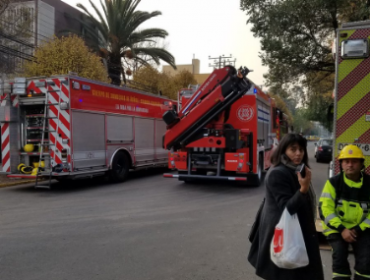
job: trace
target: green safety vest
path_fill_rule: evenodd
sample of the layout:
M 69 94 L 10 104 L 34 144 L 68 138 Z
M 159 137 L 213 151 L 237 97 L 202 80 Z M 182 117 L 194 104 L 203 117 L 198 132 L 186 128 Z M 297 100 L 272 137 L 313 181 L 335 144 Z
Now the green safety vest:
M 370 175 L 362 174 L 361 182 L 354 182 L 348 179 L 342 171 L 341 173 L 329 179 L 326 183 L 319 201 L 319 211 L 323 227 L 323 234 L 327 236 L 333 233 L 342 232 L 345 228 L 350 229 L 359 225 L 362 231 L 370 227 Z

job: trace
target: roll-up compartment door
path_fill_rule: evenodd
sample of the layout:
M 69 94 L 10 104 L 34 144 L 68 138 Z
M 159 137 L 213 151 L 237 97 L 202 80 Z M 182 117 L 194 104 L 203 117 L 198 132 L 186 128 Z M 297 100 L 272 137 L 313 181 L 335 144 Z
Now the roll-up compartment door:
M 163 149 L 163 137 L 166 131 L 166 125 L 163 120 L 155 120 L 155 144 L 156 158 L 158 159 L 162 159 L 167 160 L 168 158 L 168 150 Z
M 137 162 L 150 161 L 154 160 L 155 156 L 154 141 L 154 119 L 149 119 L 135 118 L 134 122 L 135 132 L 135 157 Z
M 72 158 L 73 160 L 74 168 L 80 168 L 106 166 L 105 132 L 105 115 L 82 112 L 72 112 L 72 128 L 73 154 Z
M 123 116 L 107 116 L 107 142 L 112 144 L 117 143 L 129 143 L 133 142 L 134 139 L 133 134 L 133 117 Z

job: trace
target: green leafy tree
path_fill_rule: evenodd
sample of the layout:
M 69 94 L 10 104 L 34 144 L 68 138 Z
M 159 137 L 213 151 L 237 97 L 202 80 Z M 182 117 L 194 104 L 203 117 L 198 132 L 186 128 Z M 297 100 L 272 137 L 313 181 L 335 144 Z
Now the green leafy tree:
M 262 63 L 269 67 L 269 72 L 265 77 L 270 90 L 283 98 L 293 98 L 305 108 L 300 110 L 298 118 L 316 121 L 320 121 L 327 129 L 331 130 L 331 125 L 328 121 L 326 111 L 332 102 L 331 95 L 334 85 L 334 79 L 335 65 L 331 50 L 336 30 L 344 22 L 368 19 L 370 14 L 369 1 L 365 0 L 272 0 L 265 1 L 256 0 L 241 0 L 241 9 L 247 12 L 248 18 L 248 23 L 252 24 L 252 31 L 256 37 L 260 37 L 262 51 L 261 55 Z M 304 115 L 301 110 L 305 110 Z
M 89 50 L 82 39 L 75 35 L 73 36 L 59 38 L 55 37 L 53 39 L 37 48 L 34 55 L 37 61 L 33 62 L 27 62 L 25 68 L 26 68 L 25 72 L 26 76 L 49 76 L 54 75 L 67 74 L 70 72 L 76 72 L 79 76 L 91 79 L 105 82 L 109 82 L 108 75 L 105 67 L 101 61 L 101 58 Z
M 283 112 L 283 113 L 287 115 L 288 121 L 288 123 L 292 124 L 293 120 L 293 117 L 291 112 L 287 105 L 287 104 L 286 100 L 285 100 L 278 95 L 270 92 L 268 95 L 272 98 L 273 98 L 277 108 Z
M 88 9 L 81 4 L 76 5 L 80 8 L 88 15 L 89 22 L 84 25 L 91 34 L 96 34 L 96 29 L 98 30 L 99 36 L 96 42 L 96 48 L 100 50 L 101 55 L 107 59 L 109 75 L 113 84 L 121 85 L 121 76 L 126 84 L 126 75 L 123 62 L 124 59 L 130 59 L 143 64 L 148 64 L 147 59 L 143 59 L 143 56 L 150 57 L 156 64 L 160 64 L 161 60 L 176 68 L 174 58 L 166 49 L 144 44 L 146 43 L 152 43 L 161 38 L 165 38 L 168 34 L 165 30 L 157 28 L 151 28 L 140 30 L 138 29 L 142 24 L 150 19 L 161 15 L 161 11 L 155 11 L 151 13 L 137 10 L 137 7 L 142 0 L 101 0 L 100 2 L 102 11 L 96 6 L 92 0 L 88 0 L 97 16 L 95 18 Z M 92 23 L 95 28 L 90 28 Z
M 301 133 L 305 135 L 310 134 L 313 128 L 313 123 L 310 121 L 308 116 L 307 115 L 307 109 L 302 108 L 298 108 L 295 112 L 294 117 L 293 115 L 294 119 L 293 125 L 296 133 Z
M 252 24 L 252 31 L 256 37 L 260 37 L 262 52 L 261 57 L 263 64 L 268 66 L 270 70 L 266 77 L 271 86 L 275 85 L 290 83 L 295 80 L 298 80 L 307 74 L 315 72 L 321 72 L 330 74 L 335 71 L 335 67 L 333 58 L 331 54 L 331 46 L 335 31 L 339 27 L 342 22 L 350 20 L 361 20 L 368 17 L 369 13 L 368 1 L 362 0 L 280 0 L 273 1 L 249 0 L 241 0 L 241 6 L 242 10 L 246 11 L 248 16 L 248 23 Z

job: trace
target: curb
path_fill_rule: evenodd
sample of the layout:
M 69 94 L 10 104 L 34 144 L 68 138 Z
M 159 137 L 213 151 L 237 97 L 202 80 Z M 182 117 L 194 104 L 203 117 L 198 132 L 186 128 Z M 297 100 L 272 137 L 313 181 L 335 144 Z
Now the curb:
M 35 183 L 35 180 L 29 180 L 25 181 L 20 181 L 16 182 L 18 181 L 4 183 L 0 183 L 0 188 L 3 188 L 19 185 L 33 183 Z M 46 180 L 40 179 L 39 178 L 38 182 L 44 181 Z
M 0 183 L 0 188 L 3 188 L 17 185 L 26 184 L 35 182 L 35 180 L 30 180 L 26 181 L 14 182 Z

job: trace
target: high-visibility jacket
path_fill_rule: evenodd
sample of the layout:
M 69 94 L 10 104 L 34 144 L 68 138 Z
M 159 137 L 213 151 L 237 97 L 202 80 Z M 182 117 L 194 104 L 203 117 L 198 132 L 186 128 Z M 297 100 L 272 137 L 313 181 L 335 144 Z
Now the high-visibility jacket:
M 345 228 L 350 229 L 355 228 L 362 231 L 366 229 L 370 228 L 370 176 L 363 173 L 360 182 L 355 182 L 348 179 L 342 171 L 341 173 L 327 180 L 321 195 L 319 202 L 319 211 L 323 227 L 323 234 L 327 236 L 333 233 L 341 233 Z

